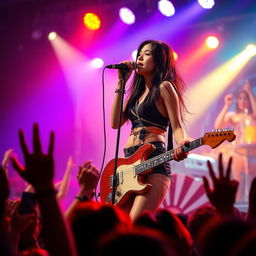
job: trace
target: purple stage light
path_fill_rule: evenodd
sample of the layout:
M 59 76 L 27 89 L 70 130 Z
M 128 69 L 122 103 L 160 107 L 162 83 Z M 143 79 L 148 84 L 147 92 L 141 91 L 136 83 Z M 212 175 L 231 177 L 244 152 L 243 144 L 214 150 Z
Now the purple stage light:
M 198 2 L 200 5 L 202 7 L 206 9 L 211 9 L 214 5 L 215 4 L 214 0 L 198 0 Z
M 175 8 L 174 6 L 170 1 L 166 0 L 160 0 L 158 3 L 158 8 L 161 13 L 165 16 L 169 17 L 174 15 L 175 13 Z
M 104 61 L 100 58 L 95 58 L 91 61 L 91 65 L 95 68 L 100 68 L 104 65 Z

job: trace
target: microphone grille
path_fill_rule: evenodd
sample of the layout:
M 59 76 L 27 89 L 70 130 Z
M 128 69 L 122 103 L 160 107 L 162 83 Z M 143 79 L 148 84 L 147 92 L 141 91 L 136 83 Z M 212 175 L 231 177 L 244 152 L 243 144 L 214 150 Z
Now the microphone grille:
M 136 62 L 132 62 L 133 68 L 133 70 L 137 69 L 138 66 Z

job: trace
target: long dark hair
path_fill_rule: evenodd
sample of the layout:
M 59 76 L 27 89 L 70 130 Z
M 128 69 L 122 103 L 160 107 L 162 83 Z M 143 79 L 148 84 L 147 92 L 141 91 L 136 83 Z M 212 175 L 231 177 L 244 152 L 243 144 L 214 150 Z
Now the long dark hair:
M 140 44 L 138 50 L 136 58 L 137 59 L 142 48 L 147 44 L 151 44 L 152 48 L 152 54 L 155 65 L 153 73 L 153 78 L 149 96 L 145 101 L 145 104 L 149 105 L 153 103 L 157 99 L 159 99 L 160 92 L 159 90 L 160 84 L 164 81 L 168 81 L 172 83 L 177 93 L 180 105 L 181 120 L 184 121 L 184 114 L 188 111 L 186 107 L 183 99 L 183 95 L 185 90 L 185 84 L 176 69 L 174 55 L 173 50 L 166 43 L 158 41 L 152 40 L 146 40 Z M 131 106 L 133 106 L 145 90 L 145 80 L 143 76 L 135 73 L 129 92 L 127 104 L 125 114 L 127 114 Z

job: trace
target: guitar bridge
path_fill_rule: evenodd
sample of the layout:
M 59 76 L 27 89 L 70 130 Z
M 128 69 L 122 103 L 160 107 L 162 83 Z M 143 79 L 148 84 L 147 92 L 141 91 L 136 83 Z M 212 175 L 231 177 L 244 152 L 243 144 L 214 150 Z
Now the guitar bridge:
M 112 202 L 111 201 L 112 195 L 113 194 L 109 193 L 107 198 L 106 201 L 108 203 Z
M 111 203 L 112 199 L 112 193 L 109 193 L 107 198 L 106 201 L 107 203 Z M 114 201 L 115 205 L 117 202 L 116 198 Z

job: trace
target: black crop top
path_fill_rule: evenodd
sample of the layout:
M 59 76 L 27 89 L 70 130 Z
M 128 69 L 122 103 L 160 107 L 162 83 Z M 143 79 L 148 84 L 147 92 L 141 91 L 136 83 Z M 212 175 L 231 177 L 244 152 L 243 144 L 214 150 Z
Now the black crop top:
M 144 104 L 145 100 L 138 106 L 138 102 L 127 111 L 127 116 L 130 121 L 131 121 L 132 125 L 132 130 L 133 128 L 142 127 L 153 126 L 166 130 L 169 124 L 169 118 L 164 117 L 159 111 L 154 101 L 149 107 L 147 104 Z

